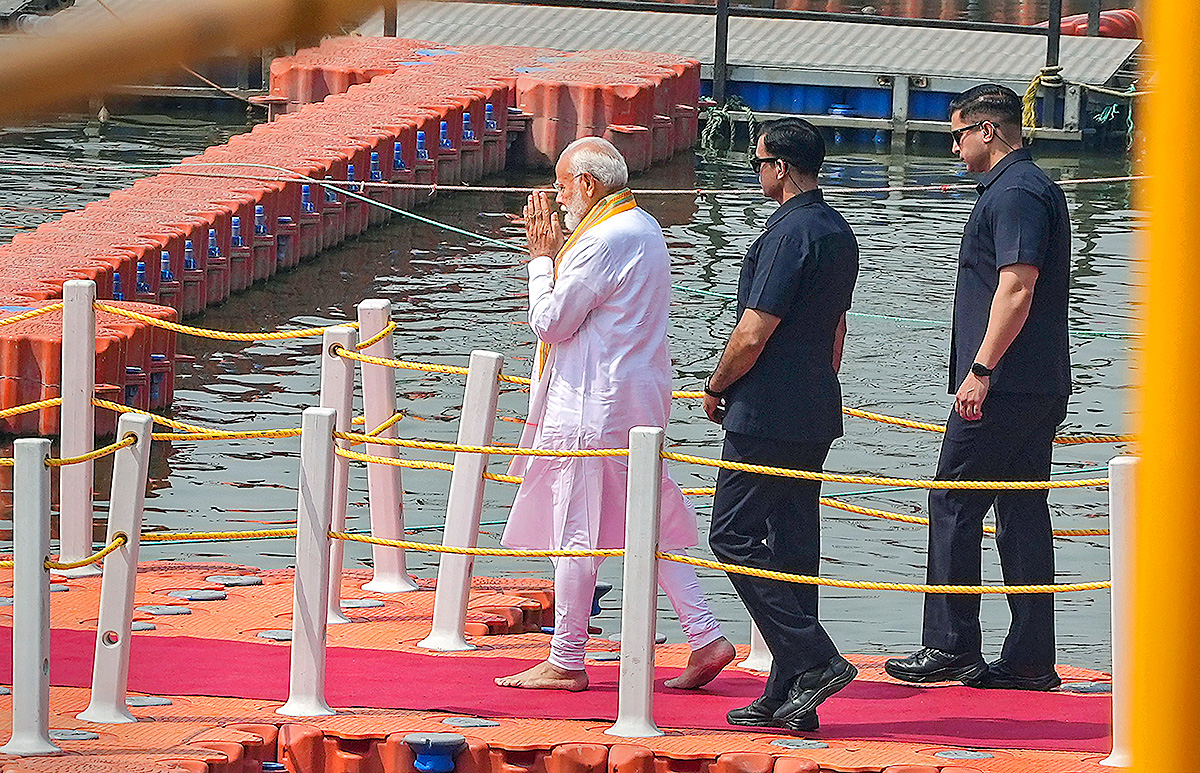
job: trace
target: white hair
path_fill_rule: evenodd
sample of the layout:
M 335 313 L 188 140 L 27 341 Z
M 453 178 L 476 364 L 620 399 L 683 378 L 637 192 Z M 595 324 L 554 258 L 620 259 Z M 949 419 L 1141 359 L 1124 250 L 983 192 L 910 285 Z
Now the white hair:
M 567 146 L 562 155 L 568 158 L 568 170 L 572 175 L 589 174 L 608 191 L 615 191 L 625 187 L 628 182 L 628 169 L 625 159 L 617 148 L 610 142 L 600 137 L 586 137 L 576 140 Z

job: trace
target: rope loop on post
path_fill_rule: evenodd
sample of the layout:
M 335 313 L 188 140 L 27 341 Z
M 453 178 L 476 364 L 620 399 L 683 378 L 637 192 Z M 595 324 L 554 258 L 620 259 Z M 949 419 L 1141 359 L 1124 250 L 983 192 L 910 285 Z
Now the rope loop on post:
M 59 458 L 49 458 L 45 460 L 46 467 L 61 467 L 91 461 L 112 454 L 121 449 L 134 445 L 137 441 L 137 436 L 131 433 L 121 440 L 78 456 Z
M 1034 76 L 1022 97 L 1022 126 L 1026 129 L 1037 129 L 1036 106 L 1038 92 L 1041 87 L 1050 88 L 1061 88 L 1066 84 L 1061 75 L 1062 65 L 1043 66 L 1038 74 Z
M 397 328 L 395 321 L 390 321 L 382 330 L 368 340 L 360 342 L 355 347 L 357 351 L 362 351 L 377 343 L 393 333 Z
M 1041 81 L 1041 85 L 1045 88 L 1061 88 L 1066 84 L 1061 75 L 1063 69 L 1062 65 L 1043 66 L 1039 74 Z
M 110 543 L 99 551 L 83 559 L 69 562 L 61 562 L 48 560 L 44 563 L 47 568 L 58 570 L 65 570 L 78 568 L 99 562 L 106 556 L 128 543 L 128 536 L 122 532 L 118 532 Z M 136 436 L 132 437 L 136 443 Z M 12 562 L 4 562 L 10 565 Z

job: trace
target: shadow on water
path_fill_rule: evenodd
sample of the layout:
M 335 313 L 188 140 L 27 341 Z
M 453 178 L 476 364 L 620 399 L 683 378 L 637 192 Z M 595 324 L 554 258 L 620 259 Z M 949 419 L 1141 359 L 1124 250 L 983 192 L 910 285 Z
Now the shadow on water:
M 445 193 L 419 214 L 514 243 L 512 252 L 399 218 L 215 308 L 194 323 L 217 329 L 262 330 L 353 320 L 355 304 L 369 296 L 393 301 L 398 357 L 463 366 L 472 348 L 505 353 L 507 373 L 526 373 L 533 344 L 527 324 L 521 232 L 510 219 L 524 201 L 520 193 Z M 854 193 L 846 188 L 963 182 L 962 166 L 937 146 L 907 157 L 865 152 L 833 146 L 825 171 L 827 198 L 844 213 L 860 238 L 862 257 L 842 375 L 845 404 L 926 421 L 943 421 L 949 407 L 945 371 L 958 242 L 974 193 Z M 294 520 L 298 439 L 164 444 L 155 449 L 147 528 L 168 530 L 247 529 Z M 686 156 L 633 182 L 635 188 L 721 188 L 720 194 L 639 197 L 663 224 L 672 253 L 674 282 L 710 292 L 733 294 L 741 257 L 775 206 L 760 196 L 743 155 L 698 159 Z M 197 359 L 178 365 L 175 417 L 194 423 L 240 429 L 298 426 L 300 410 L 317 402 L 319 343 L 315 340 L 242 344 L 183 338 L 179 350 Z M 1134 233 L 1142 214 L 1133 210 L 1127 183 L 1068 188 L 1074 231 L 1071 318 L 1076 331 L 1120 333 L 1133 329 Z M 169 164 L 247 127 L 145 117 L 113 127 L 73 120 L 0 134 L 0 158 L 71 164 Z M 924 573 L 924 529 L 825 510 L 824 573 L 841 578 L 920 581 Z M 1129 432 L 1130 339 L 1077 335 L 1072 340 L 1075 386 L 1066 430 Z M 0 240 L 74 208 L 131 182 L 138 175 L 77 168 L 32 174 L 0 165 Z M 919 641 L 919 595 L 826 589 L 822 609 L 834 638 L 849 651 L 903 651 Z M 833 446 L 828 470 L 923 477 L 933 473 L 939 436 L 847 418 L 845 437 Z M 676 292 L 672 300 L 671 343 L 679 388 L 697 388 L 711 369 L 734 322 L 731 304 L 719 298 Z M 405 372 L 398 375 L 401 436 L 449 441 L 456 435 L 463 383 L 458 376 Z M 1069 594 L 1058 598 L 1060 658 L 1065 662 L 1105 668 L 1109 658 L 1107 594 Z M 287 540 L 142 546 L 144 558 L 220 559 L 267 567 L 290 566 L 294 556 Z M 420 539 L 436 540 L 450 478 L 442 471 L 404 471 L 405 517 Z M 1056 551 L 1060 582 L 1107 578 L 1106 538 L 1060 539 Z M 701 418 L 696 404 L 677 402 L 668 435 L 676 450 L 717 455 L 720 430 Z M 1058 528 L 1096 527 L 1106 510 L 1104 491 L 1070 490 L 1051 495 Z M 868 491 L 875 487 L 828 485 L 826 494 L 844 493 L 861 505 L 918 514 L 926 507 L 921 492 Z M 701 571 L 702 584 L 735 641 L 747 638 L 744 612 L 724 576 Z M 1053 177 L 1074 178 L 1128 174 L 1128 163 L 1112 159 L 1053 157 L 1040 160 Z M 483 545 L 496 545 L 513 488 L 495 482 L 486 488 Z M 1099 467 L 1116 451 L 1109 445 L 1057 448 L 1056 471 Z M 352 465 L 349 526 L 368 528 L 364 471 Z M 994 653 L 1008 616 L 1002 600 L 984 600 L 985 647 Z M 479 571 L 549 574 L 545 560 L 485 560 Z M 524 415 L 526 395 L 513 388 L 501 395 L 500 414 L 510 418 Z M 675 466 L 674 475 L 683 486 L 711 485 L 707 470 Z M 617 629 L 619 599 L 611 593 L 598 623 L 610 633 Z M 429 554 L 411 554 L 413 573 L 431 577 L 437 561 Z M 991 542 L 985 545 L 984 582 L 1001 581 Z M 547 184 L 547 173 L 491 179 L 498 184 Z M 348 565 L 370 565 L 367 546 L 348 544 Z M 516 441 L 519 424 L 499 422 L 498 440 Z M 620 562 L 607 562 L 603 579 L 619 584 Z M 664 612 L 662 629 L 679 641 L 679 626 Z M 106 496 L 107 470 L 100 464 L 96 488 Z M 707 498 L 696 498 L 702 527 L 707 524 Z

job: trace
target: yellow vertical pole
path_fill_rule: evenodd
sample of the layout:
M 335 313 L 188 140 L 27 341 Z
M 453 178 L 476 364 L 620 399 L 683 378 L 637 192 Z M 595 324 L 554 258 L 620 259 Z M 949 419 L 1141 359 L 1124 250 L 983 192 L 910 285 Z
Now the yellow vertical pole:
M 1142 369 L 1139 403 L 1143 462 L 1138 494 L 1133 643 L 1133 770 L 1142 773 L 1182 773 L 1200 770 L 1200 734 L 1196 730 L 1200 709 L 1200 501 L 1200 81 L 1200 3 L 1195 0 L 1163 0 L 1144 6 L 1149 15 L 1148 39 L 1155 82 L 1143 115 L 1147 146 L 1145 170 L 1150 177 L 1142 191 L 1141 206 L 1150 213 L 1146 246 Z

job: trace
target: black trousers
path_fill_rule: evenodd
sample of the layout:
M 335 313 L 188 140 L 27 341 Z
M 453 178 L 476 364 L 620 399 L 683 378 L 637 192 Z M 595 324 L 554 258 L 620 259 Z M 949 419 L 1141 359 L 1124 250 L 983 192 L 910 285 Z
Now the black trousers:
M 709 542 L 714 553 L 722 562 L 807 575 L 818 575 L 820 560 L 819 482 L 722 469 L 718 473 Z M 774 660 L 764 694 L 768 698 L 785 699 L 788 688 L 799 673 L 829 661 L 838 651 L 818 620 L 818 587 L 731 574 L 730 579 L 766 642 Z M 791 443 L 726 432 L 722 458 L 727 460 L 820 472 L 832 442 Z
M 996 542 L 1005 584 L 1041 584 L 1054 582 L 1053 537 L 1047 501 L 1047 489 L 1006 492 L 955 490 L 933 490 L 928 497 L 930 518 L 927 581 L 932 584 L 979 584 L 981 580 L 981 549 L 983 518 L 994 503 L 997 526 Z M 984 400 L 982 420 L 968 422 L 951 411 L 935 477 L 945 480 L 1046 480 L 1050 474 L 1053 437 L 1066 414 L 1067 396 L 992 393 Z M 1021 594 L 1008 596 L 1012 622 L 1000 656 L 1016 670 L 1034 675 L 1052 670 L 1055 662 L 1053 594 Z M 981 652 L 980 595 L 927 594 L 925 599 L 923 645 L 958 654 Z

